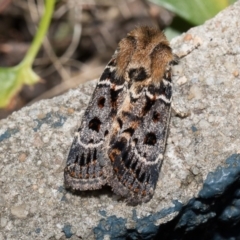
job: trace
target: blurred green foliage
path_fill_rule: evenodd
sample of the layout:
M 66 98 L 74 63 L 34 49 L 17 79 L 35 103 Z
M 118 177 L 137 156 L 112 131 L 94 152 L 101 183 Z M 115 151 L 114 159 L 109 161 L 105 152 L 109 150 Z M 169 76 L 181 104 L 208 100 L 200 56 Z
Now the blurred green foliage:
M 150 0 L 153 2 L 163 7 L 176 14 L 176 17 L 173 22 L 170 28 L 166 29 L 166 34 L 169 35 L 170 33 L 170 38 L 181 33 L 181 32 L 186 31 L 191 27 L 202 24 L 207 20 L 213 17 L 219 12 L 233 3 L 237 0 Z
M 45 0 L 45 11 L 43 16 L 40 22 L 38 30 L 30 47 L 24 58 L 17 66 L 5 68 L 0 68 L 0 108 L 5 108 L 10 104 L 11 100 L 21 89 L 24 84 L 28 85 L 32 85 L 39 81 L 40 77 L 32 70 L 32 65 L 38 51 L 43 41 L 43 39 L 47 32 L 52 15 L 54 8 L 55 0 Z

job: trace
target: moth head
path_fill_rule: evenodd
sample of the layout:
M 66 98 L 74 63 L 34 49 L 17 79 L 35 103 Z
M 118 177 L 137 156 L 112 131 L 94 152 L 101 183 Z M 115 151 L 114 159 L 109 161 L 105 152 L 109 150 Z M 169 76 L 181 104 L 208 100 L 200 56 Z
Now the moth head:
M 118 46 L 118 51 L 116 59 L 117 63 L 116 76 L 120 78 L 122 77 L 128 72 L 129 77 L 125 80 L 136 80 L 138 83 L 147 79 L 151 78 L 151 81 L 156 82 L 160 81 L 163 77 L 164 73 L 166 67 L 173 58 L 172 52 L 168 42 L 163 32 L 156 28 L 144 26 L 136 28 L 130 32 L 127 36 L 121 40 Z

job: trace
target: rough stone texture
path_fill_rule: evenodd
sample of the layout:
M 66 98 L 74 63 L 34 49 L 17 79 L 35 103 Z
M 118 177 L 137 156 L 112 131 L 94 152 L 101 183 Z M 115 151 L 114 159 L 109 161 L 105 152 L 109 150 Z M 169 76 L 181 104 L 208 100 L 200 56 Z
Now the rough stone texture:
M 174 100 L 175 108 L 191 112 L 190 116 L 184 119 L 172 116 L 168 141 L 165 157 L 155 195 L 150 202 L 134 207 L 128 206 L 114 195 L 107 186 L 103 190 L 74 194 L 65 190 L 63 184 L 63 170 L 74 132 L 79 125 L 82 114 L 88 102 L 96 82 L 90 82 L 51 100 L 42 101 L 15 113 L 0 122 L 0 239 L 124 239 L 151 239 L 157 234 L 164 239 L 189 234 L 202 227 L 206 228 L 207 223 L 218 221 L 230 225 L 237 225 L 240 219 L 239 189 L 235 186 L 239 186 L 240 170 L 240 156 L 235 154 L 240 152 L 240 39 L 240 0 L 233 5 L 202 26 L 193 29 L 172 41 L 171 46 L 178 55 L 189 53 L 174 70 Z M 214 239 L 223 239 L 221 231 L 215 231 Z M 198 49 L 192 49 L 199 44 Z

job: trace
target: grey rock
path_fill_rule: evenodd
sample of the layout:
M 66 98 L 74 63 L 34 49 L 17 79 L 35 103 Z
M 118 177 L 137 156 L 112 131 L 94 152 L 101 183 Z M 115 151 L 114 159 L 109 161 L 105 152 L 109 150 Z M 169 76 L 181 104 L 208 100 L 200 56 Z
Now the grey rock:
M 207 224 L 222 223 L 230 225 L 234 234 L 234 226 L 238 226 L 240 209 L 238 184 L 240 173 L 240 137 L 239 121 L 240 117 L 240 30 L 240 0 L 201 26 L 191 29 L 186 33 L 172 40 L 171 45 L 175 53 L 181 56 L 190 51 L 188 55 L 182 58 L 180 64 L 174 72 L 174 104 L 178 109 L 192 113 L 186 119 L 172 116 L 168 141 L 161 173 L 153 199 L 147 203 L 133 207 L 118 199 L 107 187 L 101 190 L 76 194 L 65 190 L 63 183 L 63 171 L 74 132 L 79 126 L 81 118 L 97 81 L 87 83 L 61 96 L 48 100 L 41 101 L 14 113 L 6 119 L 0 121 L 0 199 L 1 213 L 0 238 L 5 239 L 118 239 L 140 239 L 152 239 L 157 233 L 165 239 L 183 234 L 196 234 L 197 229 L 206 229 Z M 223 239 L 221 229 L 214 232 L 216 239 Z M 18 208 L 24 205 L 24 210 Z
M 26 210 L 26 206 L 25 204 L 21 204 L 21 205 L 11 207 L 11 211 L 12 215 L 16 217 L 17 218 L 21 218 L 19 219 L 26 218 L 28 214 L 27 208 Z

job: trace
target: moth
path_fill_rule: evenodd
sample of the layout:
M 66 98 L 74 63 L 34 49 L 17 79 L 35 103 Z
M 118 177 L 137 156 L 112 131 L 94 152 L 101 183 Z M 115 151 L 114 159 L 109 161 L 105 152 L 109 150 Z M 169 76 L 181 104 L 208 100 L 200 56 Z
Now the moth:
M 75 135 L 68 157 L 64 173 L 65 187 L 80 191 L 99 189 L 106 184 L 111 186 L 114 193 L 126 199 L 128 203 L 137 204 L 148 201 L 152 198 L 157 183 L 165 149 L 167 135 L 171 109 L 172 92 L 171 73 L 171 68 L 174 58 L 172 51 L 164 34 L 155 28 L 145 26 L 136 28 L 130 32 L 120 41 L 117 49 L 105 69 L 98 82 L 91 99 L 82 119 L 81 125 Z

